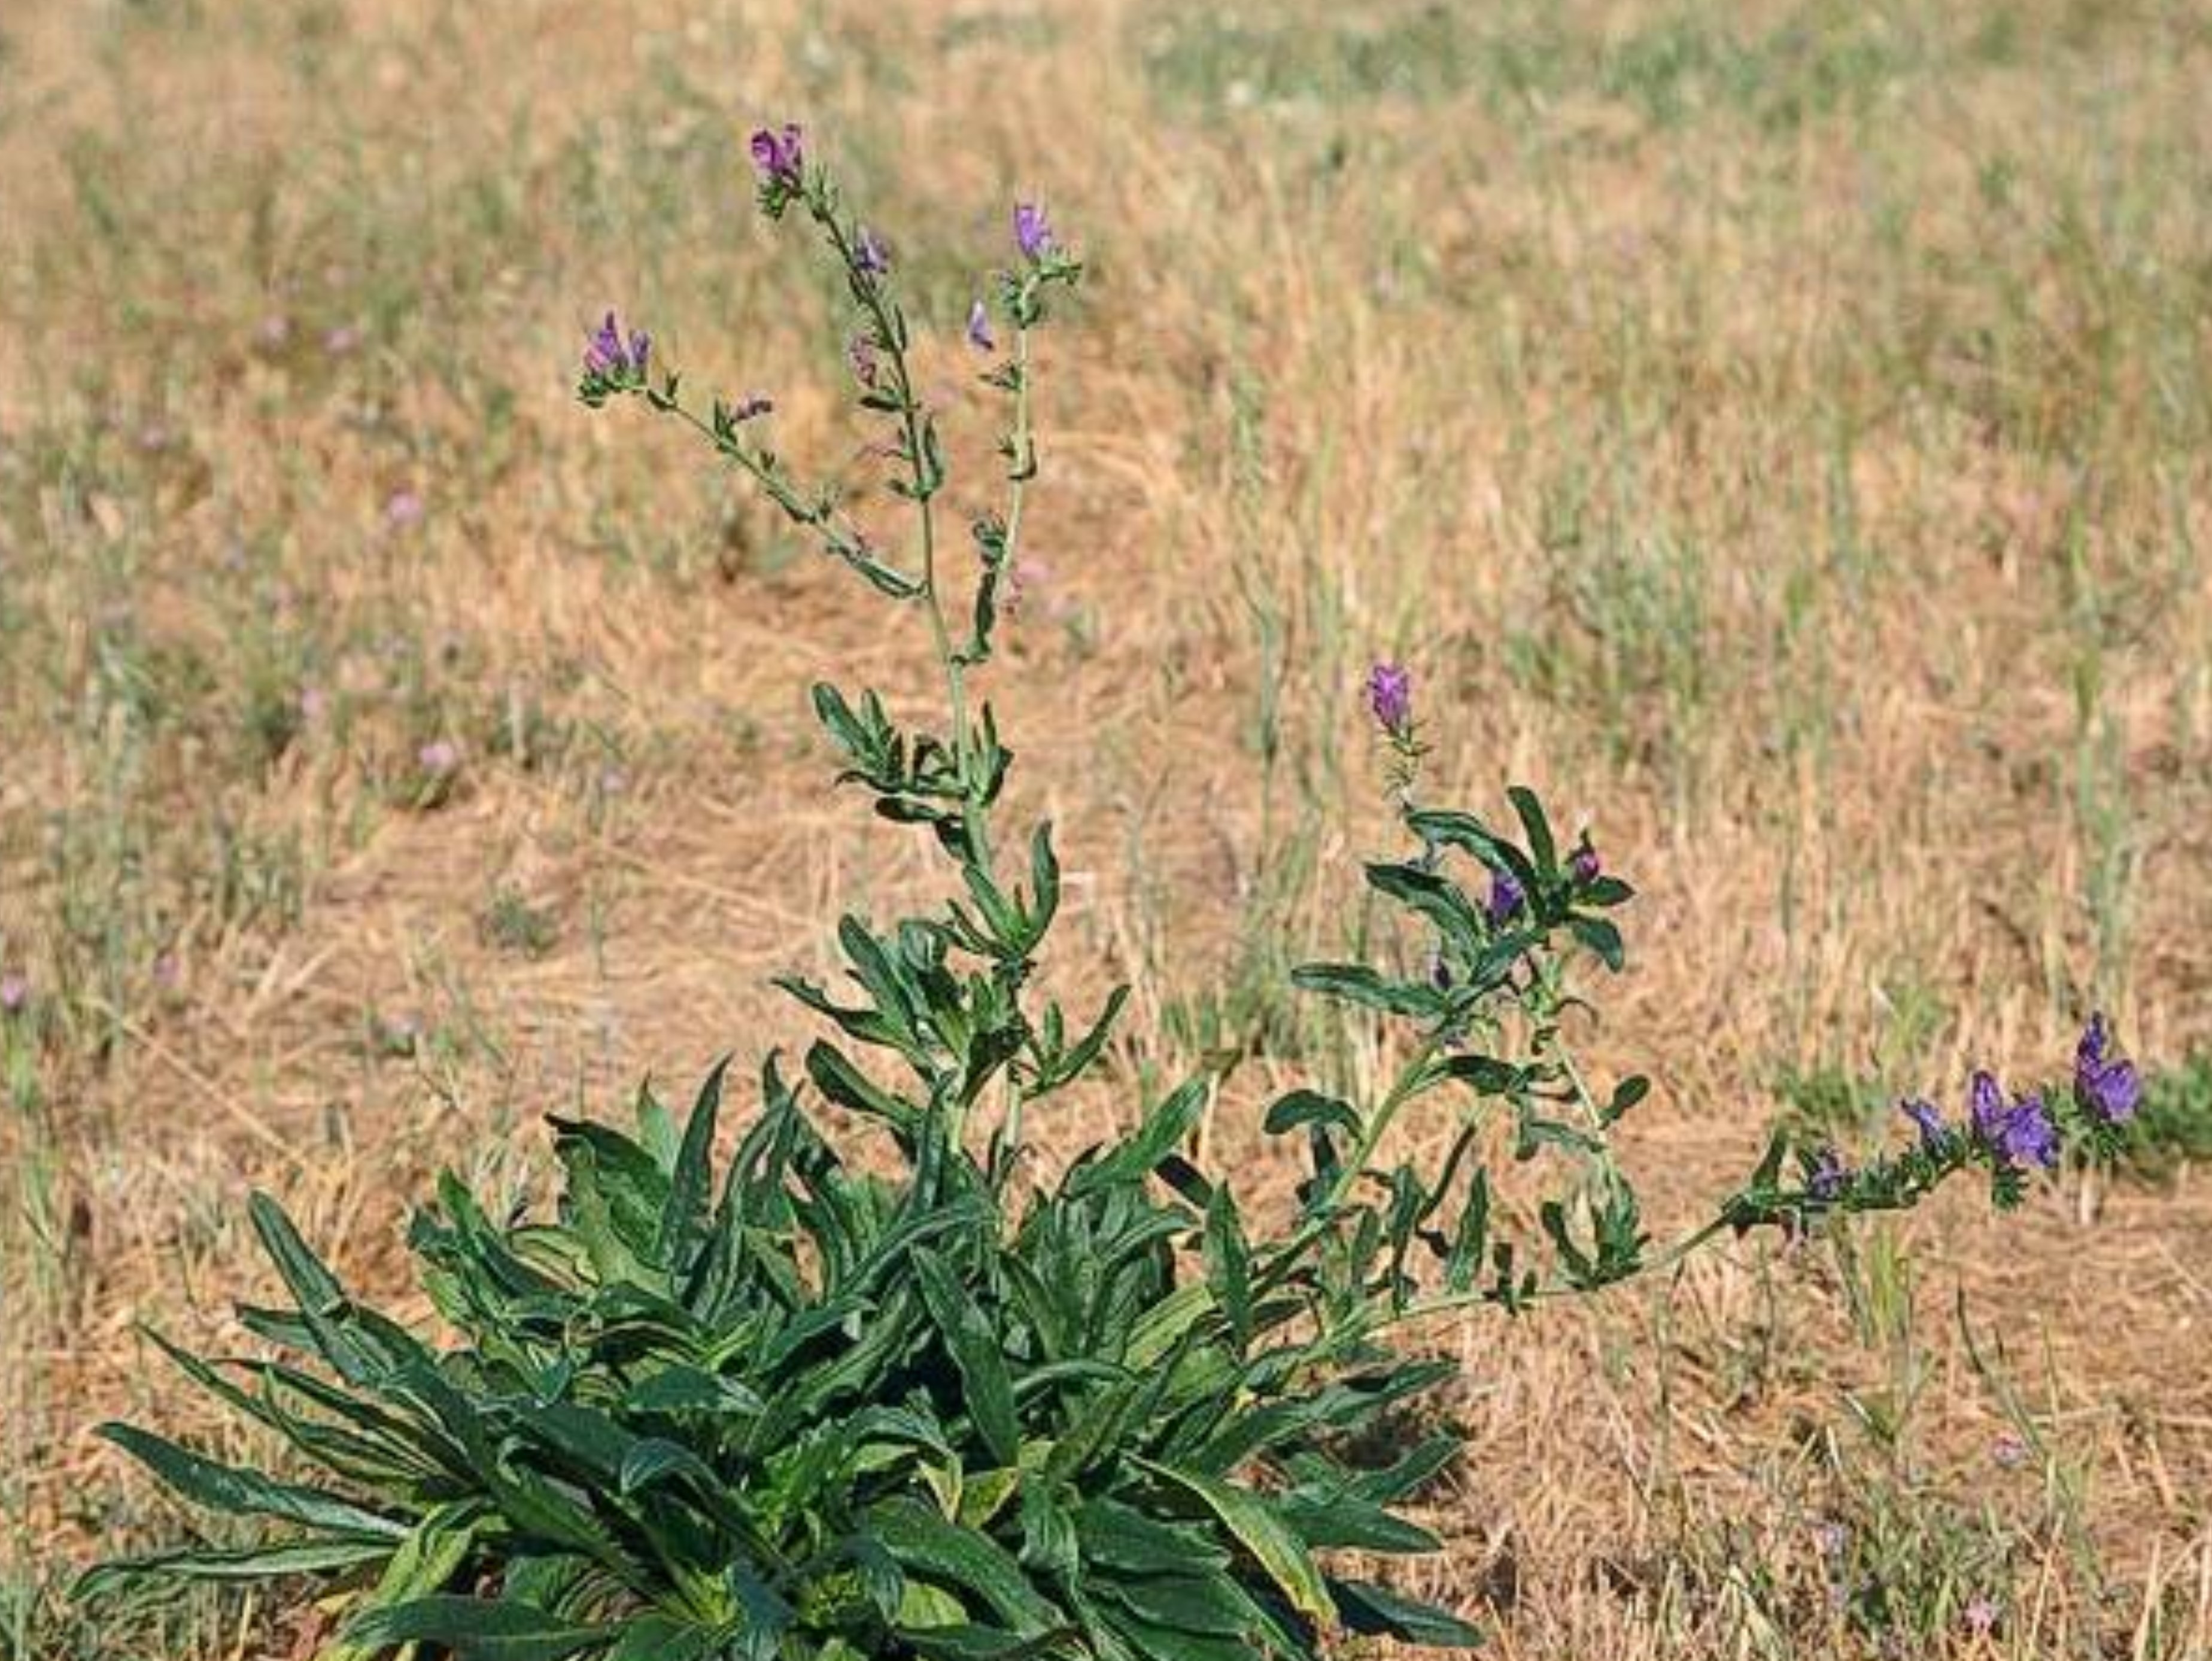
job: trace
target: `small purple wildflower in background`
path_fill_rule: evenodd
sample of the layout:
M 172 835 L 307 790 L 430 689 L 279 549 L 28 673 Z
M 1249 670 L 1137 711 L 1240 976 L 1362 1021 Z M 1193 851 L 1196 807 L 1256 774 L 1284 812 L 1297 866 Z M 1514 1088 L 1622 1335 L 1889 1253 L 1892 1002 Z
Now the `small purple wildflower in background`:
M 643 330 L 632 331 L 625 341 L 615 312 L 610 309 L 599 329 L 589 335 L 581 367 L 587 379 L 619 380 L 634 377 L 641 379 L 646 373 L 650 351 L 650 336 Z
M 13 1015 L 21 1012 L 27 1004 L 30 996 L 30 986 L 27 978 L 18 971 L 0 974 L 0 1014 Z
M 342 356 L 351 353 L 360 343 L 361 336 L 358 329 L 349 324 L 342 324 L 330 330 L 325 336 L 323 343 L 326 354 L 334 356 Z
M 1839 1155 L 1833 1148 L 1824 1148 L 1816 1155 L 1807 1180 L 1807 1191 L 1817 1201 L 1831 1203 L 1840 1198 L 1848 1183 L 1849 1171 Z
M 1411 672 L 1403 666 L 1382 661 L 1372 665 L 1365 685 L 1368 706 L 1378 725 L 1391 737 L 1402 739 L 1410 734 L 1413 724 Z
M 779 132 L 767 129 L 757 130 L 750 139 L 750 155 L 763 184 L 796 187 L 800 183 L 803 167 L 802 134 L 799 125 L 787 123 Z
M 1978 1594 L 1965 1606 L 1962 1613 L 1965 1622 L 1970 1632 L 1978 1636 L 1987 1635 L 1996 1628 L 2000 1610 L 1995 1602 L 1985 1595 Z
M 1519 882 L 1508 871 L 1493 872 L 1492 887 L 1486 906 L 1486 915 L 1494 924 L 1505 923 L 1521 912 L 1526 902 L 1525 892 Z
M 2094 1014 L 2077 1046 L 2075 1080 L 2075 1099 L 2084 1110 L 2107 1125 L 2124 1122 L 2134 1115 L 2141 1100 L 2141 1080 L 2132 1063 L 2108 1058 L 2109 1034 L 2103 1014 Z
M 2058 1146 L 2056 1131 L 2039 1096 L 2032 1094 L 2007 1103 L 1995 1077 L 1984 1071 L 1977 1071 L 1972 1081 L 1972 1123 L 1976 1136 L 2002 1163 L 2022 1167 L 2032 1165 L 2050 1168 L 2057 1163 Z
M 2029 1451 L 2027 1443 L 2016 1434 L 2008 1432 L 1997 1437 L 1992 1447 L 1992 1458 L 1999 1467 L 2008 1470 L 2017 1469 L 2027 1460 Z
M 872 278 L 879 278 L 889 274 L 890 268 L 890 254 L 887 246 L 873 229 L 861 225 L 857 230 L 854 262 L 856 270 Z
M 425 504 L 420 494 L 411 490 L 403 489 L 392 494 L 386 504 L 384 517 L 388 526 L 396 530 L 403 530 L 420 524 L 425 515 Z
M 424 744 L 418 752 L 418 763 L 426 773 L 437 777 L 445 777 L 457 771 L 462 761 L 459 747 L 450 740 L 440 738 Z
M 1843 1523 L 1829 1519 L 1819 1525 L 1814 1531 L 1815 1543 L 1821 1555 L 1829 1557 L 1840 1556 L 1849 1543 L 1849 1530 Z
M 1940 1112 L 1933 1104 L 1919 1098 L 1899 1101 L 1899 1111 L 1917 1127 L 1923 1149 L 1931 1152 L 1938 1150 L 1948 1143 L 1951 1133 Z
M 966 326 L 966 337 L 969 344 L 978 350 L 987 352 L 994 350 L 996 343 L 989 326 L 988 314 L 984 300 L 977 299 L 971 306 Z
M 1013 227 L 1016 244 L 1020 252 L 1030 261 L 1041 260 L 1054 248 L 1054 236 L 1044 209 L 1041 204 L 1031 203 L 1017 203 L 1013 211 Z

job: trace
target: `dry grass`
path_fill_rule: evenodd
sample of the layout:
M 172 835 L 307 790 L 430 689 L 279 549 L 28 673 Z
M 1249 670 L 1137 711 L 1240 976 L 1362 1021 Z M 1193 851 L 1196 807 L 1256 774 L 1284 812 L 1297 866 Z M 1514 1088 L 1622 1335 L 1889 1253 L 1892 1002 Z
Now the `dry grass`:
M 1016 185 L 1042 191 L 1098 280 L 1049 349 L 1048 462 L 1026 606 L 998 677 L 1030 792 L 1059 820 L 1076 904 L 1059 974 L 1079 1002 L 1134 979 L 1130 1081 L 1227 1045 L 1249 1052 L 1212 1137 L 1240 1158 L 1269 1085 L 1378 1064 L 1358 1037 L 1285 998 L 1283 968 L 1345 938 L 1353 858 L 1383 830 L 1352 690 L 1369 655 L 1401 652 L 1420 669 L 1438 779 L 1475 800 L 1524 779 L 1583 815 L 1644 894 L 1601 1048 L 1664 1081 L 1631 1152 L 1675 1217 L 1748 1161 L 1782 1082 L 1839 1070 L 1893 1088 L 1957 1079 L 1968 1057 L 2048 1064 L 2092 1001 L 2160 1060 L 2205 1045 L 2212 942 L 2212 13 L 2154 0 L 1454 6 L 883 3 L 17 0 L 0 20 L 0 961 L 37 991 L 5 1035 L 0 1182 L 0 1655 L 251 1655 L 282 1646 L 252 1609 L 86 1622 L 52 1590 L 91 1552 L 179 1526 L 88 1439 L 110 1413 L 188 1420 L 131 1324 L 212 1337 L 252 1278 L 239 1209 L 250 1185 L 279 1190 L 348 1273 L 398 1296 L 398 1223 L 429 1169 L 528 1181 L 535 1117 L 802 1035 L 766 974 L 823 962 L 831 909 L 908 892 L 927 872 L 830 794 L 800 691 L 819 672 L 921 692 L 920 658 L 689 451 L 636 424 L 586 419 L 566 394 L 581 324 L 617 299 L 702 379 L 775 391 L 793 452 L 859 464 L 833 405 L 830 296 L 747 213 L 740 124 L 796 112 L 874 201 L 949 341 Z M 2212 1191 L 2189 1169 L 2165 1185 L 2069 1185 L 2000 1225 L 1966 1203 L 1790 1257 L 1747 1251 L 1596 1306 L 1450 1331 L 1474 1451 L 1431 1519 L 1454 1543 L 1431 1589 L 1486 1616 L 1504 1658 L 1876 1653 L 2183 1657 L 2212 1651 Z M 441 801 L 416 757 L 435 738 L 466 757 Z M 2036 1443 L 2016 1470 L 1990 1457 L 2008 1424 Z M 969 396 L 948 343 L 940 397 Z

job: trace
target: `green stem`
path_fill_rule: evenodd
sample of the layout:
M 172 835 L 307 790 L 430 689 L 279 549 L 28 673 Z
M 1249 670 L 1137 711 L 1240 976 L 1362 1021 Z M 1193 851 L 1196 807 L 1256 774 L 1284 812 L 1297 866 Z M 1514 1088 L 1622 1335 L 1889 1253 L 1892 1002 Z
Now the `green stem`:
M 1353 1150 L 1307 1221 L 1279 1250 L 1273 1261 L 1254 1279 L 1255 1297 L 1273 1288 L 1304 1254 L 1305 1247 L 1333 1225 L 1346 1194 L 1359 1178 L 1396 1113 L 1431 1083 L 1429 1067 L 1438 1041 L 1432 1037 L 1425 1040 L 1416 1054 L 1398 1073 L 1389 1093 L 1369 1119 Z

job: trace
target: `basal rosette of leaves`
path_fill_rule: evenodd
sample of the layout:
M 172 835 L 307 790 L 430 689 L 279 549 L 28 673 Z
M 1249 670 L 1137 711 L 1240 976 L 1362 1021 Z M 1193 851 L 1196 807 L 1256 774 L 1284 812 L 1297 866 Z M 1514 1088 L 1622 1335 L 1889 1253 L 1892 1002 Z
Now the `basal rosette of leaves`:
M 1565 850 L 1534 794 L 1510 791 L 1511 827 L 1419 801 L 1423 754 L 1410 673 L 1379 664 L 1365 690 L 1408 852 L 1367 867 L 1367 882 L 1402 913 L 1416 973 L 1355 963 L 1310 966 L 1297 983 L 1405 1028 L 1405 1065 L 1374 1100 L 1295 1089 L 1267 1109 L 1265 1130 L 1298 1143 L 1308 1170 L 1293 1215 L 1255 1231 L 1231 1188 L 1184 1154 L 1218 1081 L 1195 1076 L 1048 1182 L 1023 1156 L 1024 1121 L 1103 1062 L 1125 997 L 1073 1017 L 1031 985 L 1061 899 L 1052 828 L 1034 826 L 1009 856 L 995 820 L 1012 757 L 972 682 L 988 664 L 1039 454 L 1030 419 L 1033 336 L 1084 270 L 1033 203 L 1015 209 L 1011 260 L 961 328 L 1004 412 L 1002 506 L 973 520 L 958 555 L 944 544 L 946 453 L 914 378 L 893 252 L 786 127 L 752 140 L 763 211 L 809 226 L 844 276 L 854 328 L 846 361 L 863 418 L 879 424 L 910 533 L 891 549 L 788 467 L 766 439 L 774 406 L 757 394 L 693 408 L 644 335 L 608 320 L 587 342 L 579 393 L 591 408 L 629 401 L 690 426 L 891 608 L 919 617 L 945 679 L 944 730 L 902 728 L 872 691 L 817 686 L 813 705 L 853 785 L 885 821 L 927 831 L 956 873 L 953 898 L 886 926 L 848 915 L 836 926 L 849 985 L 781 983 L 828 1028 L 793 1075 L 771 1057 L 732 1154 L 717 1166 L 728 1080 L 718 1069 L 681 1122 L 647 1094 L 633 1129 L 554 1119 L 563 1185 L 549 1212 L 498 1218 L 450 1176 L 413 1222 L 410 1241 L 443 1330 L 416 1333 L 349 1295 L 267 1197 L 251 1214 L 290 1303 L 240 1312 L 268 1357 L 202 1360 L 156 1339 L 185 1374 L 289 1449 L 281 1475 L 217 1463 L 140 1428 L 105 1433 L 188 1501 L 266 1525 L 256 1545 L 194 1546 L 94 1571 L 84 1592 L 142 1574 L 293 1584 L 343 1609 L 323 1661 L 449 1654 L 489 1661 L 854 1661 L 854 1658 L 1235 1661 L 1322 1656 L 1346 1634 L 1463 1646 L 1472 1627 L 1339 1567 L 1438 1549 L 1404 1507 L 1459 1450 L 1443 1434 L 1373 1457 L 1379 1422 L 1453 1372 L 1391 1347 L 1392 1330 L 1437 1312 L 1584 1293 L 1670 1264 L 1717 1234 L 1907 1205 L 1971 1167 L 2006 1204 L 2069 1143 L 2109 1152 L 2136 1106 L 2136 1078 L 2099 1020 L 2083 1040 L 2072 1092 L 2008 1096 L 1982 1075 L 1959 1122 L 1913 1101 L 1905 1146 L 1860 1167 L 1781 1138 L 1702 1228 L 1663 1246 L 1651 1241 L 1607 1135 L 1648 1090 L 1640 1076 L 1597 1088 L 1570 1050 L 1564 1023 L 1583 966 L 1622 967 L 1616 910 L 1632 896 L 1585 836 Z M 1502 1126 L 1516 1158 L 1562 1169 L 1528 1230 L 1494 1193 L 1481 1154 Z M 1385 1160 L 1389 1130 L 1414 1109 L 1460 1127 L 1434 1166 Z M 896 1154 L 863 1164 L 826 1137 L 816 1099 L 868 1123 Z

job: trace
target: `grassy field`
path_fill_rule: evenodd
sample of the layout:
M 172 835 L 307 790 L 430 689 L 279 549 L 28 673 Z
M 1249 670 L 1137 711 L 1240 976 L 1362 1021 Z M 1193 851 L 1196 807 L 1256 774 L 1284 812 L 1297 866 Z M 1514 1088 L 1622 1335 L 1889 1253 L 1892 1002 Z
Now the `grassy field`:
M 1499 1658 L 2212 1655 L 2212 9 L 2150 0 L 1272 3 L 460 0 L 9 0 L 0 26 L 0 967 L 23 995 L 0 1022 L 0 1655 L 76 1661 L 305 1654 L 303 1612 L 231 1600 L 73 1609 L 63 1591 L 93 1556 L 188 1527 L 89 1434 L 112 1415 L 230 1437 L 172 1384 L 134 1324 L 222 1347 L 232 1299 L 266 1291 L 241 1210 L 251 1187 L 278 1191 L 349 1277 L 396 1297 L 406 1206 L 441 1166 L 520 1197 L 542 1168 L 544 1110 L 615 1112 L 647 1072 L 672 1086 L 809 1034 L 768 975 L 829 967 L 832 906 L 924 890 L 927 862 L 832 793 L 803 688 L 822 672 L 925 694 L 927 667 L 750 497 L 655 424 L 584 415 L 570 394 L 584 328 L 615 303 L 702 381 L 772 393 L 792 452 L 866 476 L 841 415 L 833 291 L 751 215 L 743 132 L 798 118 L 890 233 L 927 318 L 948 420 L 978 401 L 957 334 L 1016 190 L 1042 193 L 1095 279 L 1045 349 L 1046 488 L 996 692 L 1071 871 L 1070 998 L 1137 984 L 1116 1079 L 1043 1136 L 1071 1149 L 1133 1113 L 1139 1086 L 1224 1050 L 1244 1057 L 1206 1137 L 1265 1203 L 1291 1179 L 1260 1156 L 1254 1106 L 1291 1078 L 1369 1076 L 1389 1058 L 1285 978 L 1356 931 L 1358 860 L 1388 829 L 1357 688 L 1377 654 L 1415 666 L 1439 791 L 1492 805 L 1510 779 L 1539 784 L 1642 889 L 1598 1053 L 1662 1081 L 1628 1144 L 1662 1212 L 1680 1218 L 1747 1167 L 1778 1112 L 1875 1135 L 1901 1088 L 1957 1089 L 1971 1062 L 2054 1072 L 2086 1011 L 2106 1007 L 2159 1082 L 2159 1148 L 2141 1171 L 2070 1174 L 2000 1222 L 1970 1196 L 1786 1252 L 1749 1245 L 1599 1304 L 1431 1333 L 1467 1370 L 1445 1407 L 1474 1446 L 1424 1512 L 1453 1549 L 1417 1585 L 1486 1625 Z

